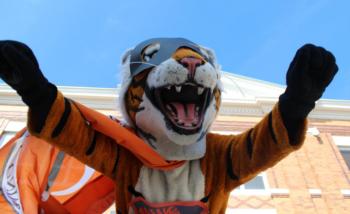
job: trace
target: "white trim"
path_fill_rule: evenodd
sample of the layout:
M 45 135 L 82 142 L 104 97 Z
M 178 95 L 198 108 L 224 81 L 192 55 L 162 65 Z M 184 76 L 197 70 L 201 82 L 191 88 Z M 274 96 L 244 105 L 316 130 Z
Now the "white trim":
M 58 86 L 58 89 L 67 97 L 82 103 L 92 108 L 104 110 L 116 110 L 118 105 L 117 102 L 119 88 L 112 88 L 78 87 L 62 86 Z M 8 105 L 25 106 L 21 99 L 13 89 L 8 86 L 4 84 L 0 84 L 0 105 Z
M 290 196 L 290 193 L 288 189 L 278 188 L 271 188 L 270 191 L 271 197 L 281 198 L 285 198 Z
M 322 190 L 320 189 L 309 189 L 310 196 L 313 198 L 320 198 L 322 195 Z
M 349 153 L 350 149 L 350 136 L 332 136 L 333 141 L 336 146 L 337 146 L 340 153 L 341 153 L 342 157 L 348 168 L 350 168 L 349 161 L 347 155 L 344 154 L 344 152 L 347 153 Z
M 341 189 L 341 194 L 342 194 L 344 198 L 350 198 L 350 189 Z
M 7 125 L 4 130 L 6 132 L 17 132 L 24 128 L 26 125 L 26 123 L 24 122 L 14 121 L 10 121 Z
M 261 117 L 270 111 L 278 100 L 278 95 L 283 88 L 284 87 L 258 80 L 254 80 L 246 77 L 241 77 L 238 75 L 232 75 L 243 81 L 247 80 L 246 84 L 250 84 L 255 88 L 251 94 L 246 96 L 232 97 L 223 95 L 220 111 L 221 115 L 233 115 Z M 66 96 L 84 104 L 92 108 L 103 110 L 116 110 L 118 106 L 117 100 L 120 89 L 120 87 L 112 88 L 77 87 L 60 86 L 59 88 Z M 309 117 L 315 119 L 346 120 L 350 120 L 350 100 L 340 100 L 322 99 L 317 102 L 315 109 L 310 113 Z M 0 105 L 24 105 L 19 96 L 8 86 L 0 83 Z M 265 97 L 263 92 L 257 94 L 258 88 L 265 88 L 270 91 L 277 90 L 279 93 L 274 93 L 269 97 Z M 231 93 L 235 87 L 231 87 L 230 91 L 226 91 Z M 246 85 L 245 88 L 249 88 Z
M 51 193 L 51 195 L 56 196 L 63 196 L 71 194 L 77 191 L 89 181 L 89 180 L 93 175 L 95 171 L 95 170 L 86 165 L 85 164 L 84 173 L 83 175 L 80 179 L 80 180 L 73 185 L 63 190 L 56 191 Z
M 307 129 L 307 133 L 313 136 L 319 136 L 320 132 L 317 127 L 311 127 Z
M 332 137 L 335 144 L 342 149 L 344 148 L 342 147 L 348 147 L 350 148 L 350 136 L 339 136 L 333 135 Z M 347 149 L 345 148 L 343 149 Z
M 8 131 L 4 132 L 0 135 L 0 149 L 4 146 L 14 137 L 16 133 L 14 132 L 6 132 Z

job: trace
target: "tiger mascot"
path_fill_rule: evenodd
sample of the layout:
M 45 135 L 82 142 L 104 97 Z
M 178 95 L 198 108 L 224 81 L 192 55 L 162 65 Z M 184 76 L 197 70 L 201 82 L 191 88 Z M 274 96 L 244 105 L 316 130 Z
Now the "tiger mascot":
M 219 110 L 222 87 L 220 80 L 220 68 L 212 51 L 183 38 L 154 38 L 143 42 L 127 52 L 122 59 L 124 77 L 120 97 L 120 106 L 125 120 L 136 136 L 142 139 L 137 145 L 147 147 L 164 158 L 171 167 L 163 168 L 148 166 L 127 146 L 132 140 L 113 138 L 93 128 L 91 121 L 84 114 L 77 103 L 64 97 L 43 75 L 32 51 L 24 44 L 14 41 L 0 41 L 0 77 L 15 90 L 29 107 L 27 126 L 31 134 L 49 142 L 115 181 L 115 198 L 117 213 L 225 213 L 230 192 L 236 187 L 250 180 L 260 172 L 272 166 L 302 145 L 307 127 L 306 117 L 331 81 L 338 70 L 334 56 L 323 48 L 308 44 L 298 50 L 287 72 L 287 87 L 270 113 L 263 118 L 256 126 L 238 135 L 221 135 L 208 132 Z M 125 130 L 119 129 L 110 135 L 118 135 Z

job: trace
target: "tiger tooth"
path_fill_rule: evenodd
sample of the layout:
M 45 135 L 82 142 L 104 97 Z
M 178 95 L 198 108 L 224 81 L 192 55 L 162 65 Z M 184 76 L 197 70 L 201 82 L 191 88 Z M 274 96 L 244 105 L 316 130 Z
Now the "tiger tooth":
M 184 121 L 180 120 L 182 119 L 176 119 L 178 120 L 174 120 L 180 125 L 184 125 Z
M 182 86 L 175 86 L 176 90 L 176 92 L 179 92 L 177 93 L 181 92 Z
M 204 89 L 203 87 L 198 87 L 197 91 L 198 95 L 201 95 L 203 93 Z
M 169 91 L 171 89 L 171 85 L 170 85 L 166 87 Z

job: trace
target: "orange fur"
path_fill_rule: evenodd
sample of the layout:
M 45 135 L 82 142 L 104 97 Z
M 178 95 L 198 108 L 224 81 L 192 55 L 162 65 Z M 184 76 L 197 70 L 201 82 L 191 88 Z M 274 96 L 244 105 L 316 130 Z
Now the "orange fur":
M 144 93 L 144 88 L 146 80 L 148 73 L 147 71 L 141 73 L 134 77 L 126 93 L 126 95 L 124 99 L 127 111 L 127 112 L 134 124 L 135 122 L 135 117 L 140 105 L 142 101 L 142 97 Z
M 216 111 L 219 112 L 219 109 L 221 105 L 221 91 L 216 87 L 213 92 L 213 94 L 215 98 L 216 103 L 215 104 Z
M 205 61 L 203 57 L 201 55 L 194 51 L 188 48 L 182 48 L 178 49 L 173 55 L 172 58 L 176 60 L 177 61 L 178 61 L 186 57 L 191 57 L 195 58 L 200 59 L 203 61 Z

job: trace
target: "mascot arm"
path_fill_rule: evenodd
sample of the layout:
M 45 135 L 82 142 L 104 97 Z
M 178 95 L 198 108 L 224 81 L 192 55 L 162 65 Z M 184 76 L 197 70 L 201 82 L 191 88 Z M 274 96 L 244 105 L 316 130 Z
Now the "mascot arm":
M 31 49 L 24 44 L 16 41 L 0 41 L 0 77 L 20 95 L 24 103 L 29 106 L 28 121 L 28 129 L 31 134 L 45 140 L 86 164 L 106 175 L 113 178 L 118 159 L 118 146 L 113 140 L 99 133 L 89 126 L 73 102 L 63 97 L 61 93 L 57 91 L 56 86 L 52 84 L 45 78 L 40 69 L 37 61 Z
M 37 116 L 30 108 L 28 114 L 28 121 L 27 126 L 30 133 L 56 146 L 60 149 L 79 160 L 111 178 L 114 178 L 115 173 L 118 160 L 118 155 L 119 147 L 114 140 L 96 131 L 86 120 L 74 103 L 74 102 L 66 98 L 58 91 L 57 96 L 47 116 L 41 132 L 36 132 L 34 127 L 37 127 Z
M 221 183 L 225 184 L 225 189 L 229 191 L 253 178 L 259 173 L 271 167 L 290 153 L 300 148 L 303 142 L 306 130 L 307 124 L 306 120 L 303 120 L 296 138 L 296 143 L 292 144 L 290 143 L 287 130 L 284 125 L 280 113 L 278 105 L 276 105 L 270 113 L 266 116 L 253 128 L 238 135 L 221 135 L 212 133 L 208 134 L 208 150 L 215 161 L 220 161 L 216 164 L 224 167 L 216 168 L 222 172 L 216 172 L 212 174 L 226 175 L 218 179 L 225 179 L 218 183 Z
M 322 48 L 308 43 L 299 49 L 291 63 L 287 72 L 287 87 L 285 92 L 279 97 L 279 102 L 267 116 L 258 124 L 253 128 L 242 134 L 237 136 L 212 136 L 212 141 L 225 143 L 219 144 L 221 156 L 226 157 L 226 161 L 219 164 L 226 164 L 226 170 L 227 176 L 224 182 L 229 190 L 247 181 L 255 176 L 260 172 L 274 165 L 291 152 L 297 149 L 302 145 L 307 127 L 306 122 L 306 118 L 309 113 L 314 107 L 316 102 L 321 96 L 334 77 L 338 70 L 335 58 L 332 53 Z

